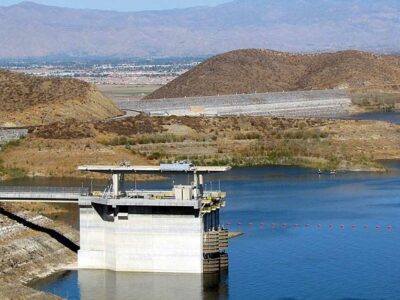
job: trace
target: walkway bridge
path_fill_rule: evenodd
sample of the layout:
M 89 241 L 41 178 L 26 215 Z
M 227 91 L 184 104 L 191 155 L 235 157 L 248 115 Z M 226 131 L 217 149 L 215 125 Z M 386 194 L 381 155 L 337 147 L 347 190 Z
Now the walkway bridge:
M 130 166 L 127 162 L 117 166 L 82 166 L 77 169 L 81 171 L 109 174 L 113 179 L 103 192 L 93 192 L 87 189 L 47 187 L 20 187 L 0 186 L 0 202 L 25 202 L 72 203 L 79 205 L 80 235 L 80 246 L 70 244 L 71 249 L 78 252 L 78 268 L 83 269 L 103 269 L 117 271 L 172 273 L 215 273 L 228 269 L 228 256 L 227 252 L 229 233 L 220 223 L 220 211 L 226 204 L 226 193 L 219 191 L 205 190 L 204 174 L 230 171 L 230 166 L 195 166 L 188 162 L 183 161 L 178 163 L 155 166 Z M 186 185 L 173 183 L 173 188 L 166 190 L 126 190 L 125 174 L 185 174 L 193 178 Z M 48 230 L 25 221 L 0 207 L 0 213 L 42 231 Z M 48 234 L 56 234 L 50 230 Z
M 159 166 L 132 166 L 123 164 L 119 166 L 82 166 L 77 169 L 81 171 L 87 171 L 112 175 L 112 184 L 103 192 L 99 191 L 93 192 L 88 188 L 81 187 L 48 187 L 34 186 L 30 187 L 22 186 L 0 186 L 0 202 L 16 202 L 61 203 L 74 203 L 78 204 L 79 200 L 86 199 L 101 201 L 108 199 L 120 199 L 123 195 L 126 199 L 139 198 L 149 199 L 153 197 L 168 198 L 168 203 L 172 203 L 169 198 L 175 198 L 174 190 L 169 192 L 173 193 L 166 196 L 165 191 L 126 191 L 124 187 L 125 180 L 124 175 L 137 173 L 142 174 L 159 174 L 190 173 L 194 174 L 197 183 L 198 179 L 197 174 L 208 173 L 223 172 L 228 171 L 231 167 L 217 167 L 205 166 L 207 167 L 194 166 L 188 163 L 179 163 L 175 164 L 162 164 Z M 151 201 L 153 205 L 157 201 Z
M 0 186 L 0 202 L 19 202 L 42 203 L 74 203 L 78 204 L 78 200 L 81 196 L 85 196 L 89 195 L 89 188 L 69 187 L 37 187 L 15 186 Z

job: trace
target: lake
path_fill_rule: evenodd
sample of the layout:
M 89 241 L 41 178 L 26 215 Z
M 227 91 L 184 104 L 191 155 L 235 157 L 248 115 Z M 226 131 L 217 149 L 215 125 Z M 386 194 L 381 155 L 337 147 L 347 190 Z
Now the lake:
M 229 254 L 229 273 L 213 276 L 166 274 L 119 273 L 107 271 L 72 271 L 56 275 L 36 283 L 34 287 L 70 299 L 365 299 L 400 299 L 400 189 L 400 163 L 388 163 L 391 172 L 381 174 L 363 173 L 339 173 L 334 176 L 328 174 L 318 175 L 315 170 L 293 167 L 260 167 L 236 169 L 227 174 L 207 176 L 207 181 L 212 180 L 215 188 L 220 178 L 221 189 L 228 192 L 227 207 L 221 211 L 222 222 L 232 231 L 242 231 L 244 235 L 230 241 Z M 141 183 L 142 187 L 155 185 L 165 187 L 170 186 L 171 179 L 156 183 Z
M 351 118 L 349 119 L 362 120 L 383 121 L 398 124 L 400 124 L 400 113 L 398 112 L 371 112 L 367 113 L 363 113 L 352 115 L 348 118 Z

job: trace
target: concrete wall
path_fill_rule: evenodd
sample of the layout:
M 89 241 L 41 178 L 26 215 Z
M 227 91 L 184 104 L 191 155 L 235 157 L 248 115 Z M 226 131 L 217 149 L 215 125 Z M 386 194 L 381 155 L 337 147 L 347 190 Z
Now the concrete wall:
M 348 115 L 348 108 L 351 104 L 350 98 L 345 90 L 322 90 L 318 91 L 281 92 L 271 93 L 265 93 L 199 97 L 178 98 L 134 101 L 130 100 L 115 101 L 121 110 L 126 110 L 130 114 L 130 110 L 141 111 L 151 115 L 190 115 L 194 116 L 199 115 L 211 116 L 216 115 L 241 115 L 258 116 L 256 115 L 287 117 L 343 117 Z
M 193 215 L 177 215 L 149 214 L 145 212 L 138 213 L 137 210 L 119 214 L 119 217 L 115 217 L 113 222 L 105 221 L 93 207 L 81 206 L 80 211 L 80 230 L 81 238 L 78 256 L 78 267 L 84 269 L 107 269 L 117 271 L 152 272 L 191 273 L 202 273 L 203 250 L 203 227 L 201 218 Z
M 10 141 L 17 140 L 27 135 L 28 131 L 27 129 L 0 129 L 0 144 L 10 142 Z
M 112 299 L 116 300 L 139 299 L 150 299 L 173 300 L 181 299 L 194 300 L 203 300 L 203 287 L 209 282 L 204 282 L 203 275 L 199 274 L 177 274 L 155 273 L 114 272 L 101 270 L 78 270 L 78 280 L 80 288 L 80 295 L 81 299 L 86 299 L 107 300 Z M 219 281 L 216 280 L 212 283 L 218 288 Z

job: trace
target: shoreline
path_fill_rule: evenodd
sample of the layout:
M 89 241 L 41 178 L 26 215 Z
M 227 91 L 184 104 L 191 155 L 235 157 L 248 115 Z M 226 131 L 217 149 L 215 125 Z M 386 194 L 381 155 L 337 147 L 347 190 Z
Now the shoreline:
M 90 179 L 104 179 L 104 176 L 84 175 L 75 168 L 80 165 L 118 165 L 125 161 L 133 165 L 156 165 L 184 160 L 192 161 L 196 165 L 229 165 L 233 167 L 283 165 L 306 167 L 318 170 L 367 171 L 384 172 L 384 167 L 378 162 L 382 159 L 400 159 L 400 125 L 386 122 L 372 121 L 302 119 L 259 117 L 153 117 L 140 116 L 117 120 L 88 124 L 73 122 L 59 123 L 35 129 L 24 139 L 0 152 L 0 178 L 39 177 L 52 177 Z M 150 177 L 136 177 L 139 181 Z M 21 159 L 28 156 L 29 160 Z
M 0 178 L 0 182 L 6 183 L 11 182 L 17 180 L 49 180 L 47 179 L 56 180 L 70 180 L 74 181 L 79 180 L 92 180 L 95 182 L 105 181 L 109 180 L 109 176 L 106 176 L 97 178 L 93 178 L 86 176 L 67 176 L 63 177 L 55 176 L 31 176 L 27 175 L 27 176 L 7 178 L 7 177 Z M 261 167 L 259 168 L 278 167 L 285 167 L 302 168 L 312 170 L 314 170 L 317 175 L 318 171 L 318 168 L 304 165 L 292 164 L 256 164 L 252 165 L 233 166 L 231 167 L 235 169 L 248 168 Z M 351 169 L 335 169 L 336 172 L 341 173 L 341 172 L 348 173 L 361 173 L 363 172 L 381 174 L 390 172 L 390 169 L 383 166 L 382 168 L 367 168 L 363 169 L 357 168 Z M 158 181 L 167 180 L 169 177 L 157 176 L 153 177 L 155 178 L 136 178 L 136 182 Z M 397 159 L 385 159 L 382 161 L 400 161 L 400 157 Z M 322 169 L 323 173 L 328 173 L 332 169 Z M 134 181 L 132 180 L 126 180 L 129 181 Z
M 1 268 L 1 276 L 0 299 L 61 299 L 54 295 L 38 291 L 30 287 L 30 283 L 35 280 L 46 277 L 64 268 L 69 264 L 75 262 L 77 258 L 75 252 L 68 248 L 67 244 L 63 244 L 63 240 L 69 241 L 77 245 L 79 241 L 79 232 L 71 227 L 63 223 L 55 221 L 40 214 L 34 213 L 22 208 L 18 205 L 2 204 L 0 210 L 1 212 L 0 217 L 1 229 L 0 234 L 2 242 L 0 244 L 0 254 L 3 258 L 0 264 Z
M 6 183 L 11 182 L 17 180 L 17 181 L 26 179 L 29 180 L 47 180 L 49 179 L 59 181 L 65 180 L 67 181 L 90 180 L 94 182 L 100 182 L 109 180 L 109 176 L 105 175 L 91 177 L 87 175 L 77 176 L 50 176 L 40 175 L 42 176 L 34 175 L 26 175 L 19 177 L 0 177 L 0 182 Z M 333 169 L 338 173 L 342 172 L 351 173 L 361 173 L 363 172 L 380 174 L 390 172 L 390 168 L 385 167 L 385 163 L 389 162 L 393 162 L 400 161 L 400 156 L 397 158 L 379 159 L 374 162 L 382 166 L 381 168 L 353 168 Z M 230 165 L 233 169 L 250 168 L 258 167 L 262 168 L 275 167 L 285 167 L 302 168 L 306 169 L 313 170 L 318 174 L 318 168 L 312 166 L 297 164 L 278 164 L 252 164 L 236 166 L 234 165 Z M 160 176 L 151 176 L 137 177 L 134 179 L 138 182 L 155 181 L 160 181 L 169 179 L 167 176 Z M 332 170 L 328 168 L 323 168 L 322 171 L 326 173 Z M 129 180 L 129 176 L 127 181 L 132 181 L 134 180 Z
M 89 176 L 84 174 L 81 176 L 64 176 L 57 174 L 53 174 L 52 176 L 40 175 L 32 175 L 28 174 L 23 176 L 9 177 L 6 176 L 0 177 L 0 182 L 11 182 L 15 180 L 21 180 L 25 179 L 32 180 L 44 180 L 49 179 L 62 181 L 63 180 L 69 180 L 73 181 L 84 180 L 90 180 L 94 182 L 100 182 L 105 180 L 109 180 L 109 176 L 105 175 L 99 175 Z M 321 168 L 322 171 L 327 172 L 334 170 L 338 172 L 350 172 L 359 173 L 363 172 L 374 173 L 385 173 L 390 172 L 389 168 L 385 167 L 384 162 L 392 162 L 400 161 L 400 156 L 396 158 L 381 158 L 372 162 L 382 167 L 356 168 L 357 167 L 344 168 Z M 275 167 L 288 167 L 301 168 L 318 171 L 318 166 L 311 166 L 307 164 L 285 163 L 260 164 L 256 163 L 252 164 L 250 163 L 243 165 L 234 165 L 230 164 L 228 165 L 235 169 L 260 167 L 262 168 Z M 148 176 L 139 176 L 132 179 L 138 182 L 161 181 L 169 178 L 165 176 L 152 175 Z

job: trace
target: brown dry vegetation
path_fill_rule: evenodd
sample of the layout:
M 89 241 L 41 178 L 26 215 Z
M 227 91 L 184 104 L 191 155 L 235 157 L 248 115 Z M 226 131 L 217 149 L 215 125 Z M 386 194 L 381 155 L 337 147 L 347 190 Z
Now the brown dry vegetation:
M 331 120 L 273 118 L 261 117 L 232 117 L 210 118 L 188 117 L 139 117 L 90 124 L 73 122 L 58 123 L 33 129 L 28 137 L 15 146 L 8 148 L 0 154 L 4 169 L 18 169 L 27 170 L 29 176 L 87 176 L 76 171 L 77 165 L 90 164 L 118 164 L 125 160 L 133 164 L 154 164 L 184 159 L 189 159 L 198 164 L 227 164 L 235 166 L 244 166 L 274 164 L 297 165 L 328 169 L 359 170 L 383 170 L 382 166 L 375 162 L 380 159 L 393 159 L 400 158 L 400 126 L 382 122 Z
M 357 51 L 346 51 L 334 53 L 312 54 L 301 55 L 278 52 L 267 50 L 249 49 L 233 51 L 210 58 L 204 62 L 148 96 L 147 99 L 199 96 L 207 96 L 242 93 L 269 92 L 321 89 L 331 89 L 339 87 L 357 89 L 372 86 L 379 87 L 400 84 L 400 56 L 382 56 L 370 53 Z
M 1 90 L 0 99 L 3 111 L 22 111 L 29 107 L 41 104 L 57 101 L 65 101 L 74 98 L 80 100 L 84 99 L 90 86 L 88 83 L 74 79 L 44 78 L 26 75 L 21 73 L 17 73 L 4 70 L 0 70 L 0 84 Z
M 109 99 L 105 97 L 93 86 L 85 82 L 74 79 L 46 78 L 32 76 L 23 74 L 0 70 L 0 104 L 2 108 L 0 111 L 0 126 L 23 126 L 47 124 L 71 118 L 82 121 L 99 120 L 116 116 L 123 114 Z

